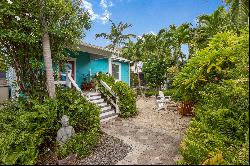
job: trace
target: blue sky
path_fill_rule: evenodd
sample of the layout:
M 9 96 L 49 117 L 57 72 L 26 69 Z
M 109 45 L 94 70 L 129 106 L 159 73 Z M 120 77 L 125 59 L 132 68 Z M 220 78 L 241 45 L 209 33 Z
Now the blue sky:
M 186 22 L 191 22 L 194 26 L 196 17 L 203 14 L 209 14 L 213 12 L 218 6 L 223 5 L 222 0 L 83 0 L 83 7 L 88 10 L 91 16 L 92 20 L 92 26 L 90 30 L 86 32 L 86 35 L 84 39 L 84 42 L 100 46 L 105 46 L 109 44 L 107 40 L 101 38 L 95 39 L 95 33 L 109 32 L 111 24 L 108 22 L 107 18 L 109 18 L 116 23 L 119 23 L 120 21 L 129 23 L 134 26 L 125 31 L 125 33 L 132 33 L 140 36 L 144 33 L 152 32 L 157 33 L 161 28 L 165 28 L 172 24 L 179 25 Z

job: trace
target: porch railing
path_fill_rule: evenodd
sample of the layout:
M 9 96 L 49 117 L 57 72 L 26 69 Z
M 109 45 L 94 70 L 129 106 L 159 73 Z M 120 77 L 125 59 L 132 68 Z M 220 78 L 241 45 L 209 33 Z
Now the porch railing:
M 68 70 L 66 76 L 66 81 L 55 81 L 55 84 L 61 84 L 65 85 L 70 88 L 72 87 L 72 86 L 76 88 L 76 90 L 80 92 L 83 97 L 85 97 L 89 102 L 89 96 L 85 95 L 76 83 L 74 79 L 73 79 L 71 75 L 72 75 L 72 70 Z
M 118 113 L 120 112 L 119 107 L 119 97 L 117 96 L 116 95 L 109 85 L 105 82 L 101 80 L 99 81 L 102 86 L 111 94 L 111 96 L 107 95 L 104 91 L 101 90 L 101 88 L 98 88 L 98 89 L 107 99 L 115 108 L 115 112 Z

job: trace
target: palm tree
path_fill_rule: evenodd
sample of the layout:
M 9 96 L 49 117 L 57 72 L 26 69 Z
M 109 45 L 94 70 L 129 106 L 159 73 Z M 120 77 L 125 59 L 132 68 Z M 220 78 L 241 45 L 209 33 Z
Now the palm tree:
M 249 0 L 224 0 L 225 3 L 230 6 L 230 13 L 231 19 L 234 24 L 239 24 L 244 26 L 249 25 Z
M 44 5 L 45 7 L 44 0 L 40 0 L 40 6 L 41 4 L 40 13 L 43 30 L 42 42 L 43 56 L 45 65 L 46 75 L 46 80 L 47 90 L 51 98 L 55 98 L 56 96 L 54 80 L 53 70 L 52 65 L 51 53 L 50 44 L 50 40 L 48 32 L 48 28 L 45 16 L 43 11 Z
M 98 38 L 101 37 L 105 39 L 110 40 L 112 44 L 108 45 L 107 48 L 110 48 L 114 50 L 120 48 L 125 42 L 131 38 L 135 37 L 135 35 L 133 34 L 128 34 L 124 35 L 123 32 L 126 29 L 130 27 L 132 27 L 132 25 L 127 23 L 119 22 L 119 24 L 117 25 L 112 21 L 109 19 L 112 25 L 111 28 L 111 32 L 109 33 L 102 33 L 94 35 Z

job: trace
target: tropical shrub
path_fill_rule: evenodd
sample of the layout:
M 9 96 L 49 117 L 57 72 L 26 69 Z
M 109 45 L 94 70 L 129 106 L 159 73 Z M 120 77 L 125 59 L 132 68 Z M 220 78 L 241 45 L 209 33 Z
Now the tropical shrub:
M 202 50 L 197 53 L 197 55 L 189 60 L 186 65 L 183 69 L 174 79 L 173 84 L 183 96 L 179 100 L 191 100 L 195 102 L 200 99 L 200 92 L 206 84 L 211 83 L 217 83 L 223 80 L 233 78 L 237 78 L 240 73 L 238 72 L 244 71 L 244 74 L 246 74 L 246 70 L 243 69 L 247 67 L 248 58 L 244 55 L 244 59 L 239 55 L 246 54 L 248 47 L 248 42 L 246 38 L 247 34 L 245 34 L 239 37 L 232 32 L 227 32 L 223 33 L 219 33 L 209 42 L 209 46 Z M 237 66 L 237 70 L 233 70 L 236 68 Z
M 119 96 L 119 100 L 120 116 L 125 118 L 130 117 L 136 115 L 137 111 L 136 106 L 136 95 L 134 91 L 124 82 L 120 81 L 118 81 L 113 85 L 113 89 L 115 93 Z
M 219 33 L 212 38 L 208 47 L 198 52 L 197 55 L 190 59 L 187 64 L 179 74 L 175 78 L 174 83 L 177 88 L 177 92 L 184 95 L 179 96 L 179 100 L 186 101 L 190 100 L 196 103 L 194 108 L 195 116 L 190 125 L 184 139 L 180 145 L 180 149 L 183 159 L 180 163 L 185 164 L 237 164 L 249 164 L 248 144 L 249 136 L 249 111 L 248 60 L 249 46 L 248 31 L 242 31 L 240 35 L 238 36 L 232 32 Z
M 149 87 L 152 88 L 157 89 L 155 88 L 161 89 L 161 86 L 164 85 L 165 81 L 167 78 L 167 68 L 169 64 L 169 60 L 165 58 L 161 58 L 159 59 L 151 59 L 146 62 L 144 62 L 142 70 L 145 75 L 145 77 L 147 81 Z
M 96 83 L 98 86 L 98 87 L 102 92 L 111 97 L 111 95 L 103 86 L 99 84 L 98 80 L 101 80 L 107 83 L 119 98 L 119 104 L 120 112 L 119 116 L 122 117 L 126 118 L 129 117 L 136 115 L 137 112 L 136 107 L 136 94 L 133 90 L 133 89 L 128 86 L 125 82 L 119 81 L 115 82 L 115 80 L 112 76 L 104 74 L 98 74 L 96 77 Z
M 40 154 L 44 153 L 48 148 L 52 149 L 56 149 L 56 135 L 61 125 L 59 121 L 63 115 L 68 115 L 70 118 L 70 125 L 72 125 L 77 133 L 84 133 L 85 144 L 78 142 L 70 149 L 65 146 L 66 150 L 62 153 L 58 153 L 59 157 L 64 157 L 68 154 L 77 152 L 81 156 L 89 153 L 91 147 L 97 143 L 100 135 L 100 131 L 99 108 L 82 97 L 76 90 L 59 88 L 57 90 L 57 98 L 53 100 L 47 97 L 41 97 L 31 96 L 24 98 L 20 98 L 16 101 L 12 101 L 6 104 L 0 111 L 0 164 L 35 164 L 38 159 Z M 73 140 L 66 144 L 70 144 Z
M 45 147 L 47 147 L 52 143 L 56 136 L 56 133 L 60 126 L 57 121 L 56 103 L 46 98 L 41 104 L 39 100 L 33 98 L 27 99 L 19 99 L 18 101 L 14 101 L 10 103 L 0 110 L 0 129 L 1 127 L 0 136 L 0 164 L 3 165 L 21 164 L 30 165 L 35 163 L 38 157 L 39 153 L 43 151 Z

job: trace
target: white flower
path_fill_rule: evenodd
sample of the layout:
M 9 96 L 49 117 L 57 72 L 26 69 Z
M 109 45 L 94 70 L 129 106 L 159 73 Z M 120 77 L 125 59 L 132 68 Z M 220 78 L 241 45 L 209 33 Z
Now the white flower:
M 18 22 L 20 19 L 20 17 L 19 16 L 15 16 L 15 17 L 17 20 Z
M 10 4 L 14 3 L 10 0 L 8 0 L 6 1 Z

